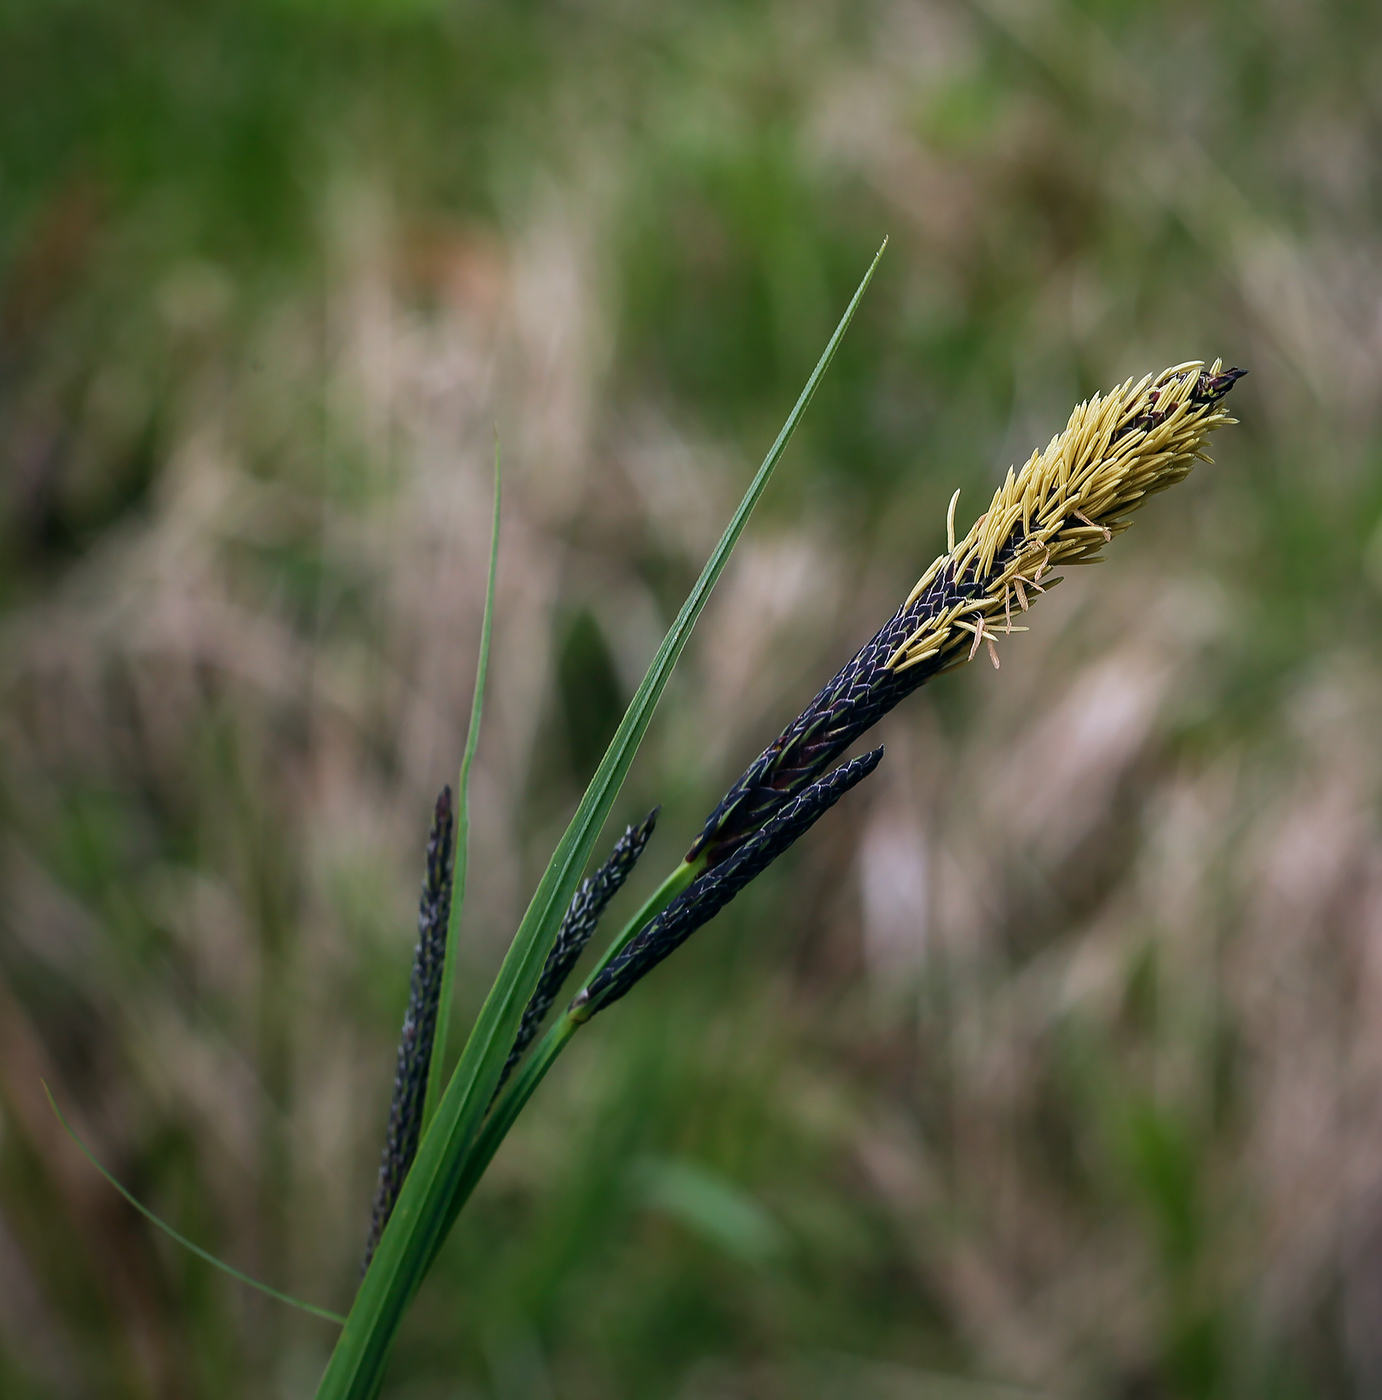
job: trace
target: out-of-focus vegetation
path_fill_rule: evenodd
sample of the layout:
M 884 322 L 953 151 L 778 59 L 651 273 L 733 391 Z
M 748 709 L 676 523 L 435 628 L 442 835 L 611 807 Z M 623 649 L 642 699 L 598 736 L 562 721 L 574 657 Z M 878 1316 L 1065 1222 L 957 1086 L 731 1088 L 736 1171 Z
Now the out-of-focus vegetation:
M 475 843 L 460 995 L 473 1012 L 549 850 L 644 664 L 884 232 L 894 240 L 871 294 L 686 658 L 616 815 L 666 803 L 642 885 L 676 857 L 726 783 L 890 610 L 940 547 L 948 495 L 962 485 L 962 529 L 1001 472 L 1050 438 L 1077 398 L 1130 374 L 1214 354 L 1249 368 L 1213 466 L 1147 510 L 1102 571 L 1075 574 L 1003 657 L 929 686 L 887 722 L 881 773 L 565 1056 L 520 1123 L 409 1315 L 387 1393 L 548 1400 L 582 1397 L 1367 1397 L 1382 1394 L 1382 647 L 1382 11 L 1369 4 L 1032 0 L 563 5 L 472 0 L 8 1 L 0 18 L 0 1393 L 13 1397 L 309 1395 L 332 1329 L 255 1296 L 153 1234 L 82 1161 L 45 1106 L 41 1076 L 117 1175 L 184 1233 L 286 1289 L 343 1308 L 356 1280 L 405 996 L 427 813 L 459 760 L 483 587 L 493 424 L 510 464 L 492 689 L 474 788 Z

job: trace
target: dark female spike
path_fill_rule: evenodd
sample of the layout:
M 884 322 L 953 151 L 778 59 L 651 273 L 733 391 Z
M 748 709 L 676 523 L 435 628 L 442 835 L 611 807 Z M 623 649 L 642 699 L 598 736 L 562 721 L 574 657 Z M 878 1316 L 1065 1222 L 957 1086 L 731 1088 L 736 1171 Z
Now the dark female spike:
M 419 1143 L 428 1073 L 433 1049 L 443 975 L 454 871 L 454 813 L 450 786 L 446 786 L 437 799 L 426 851 L 426 870 L 422 886 L 418 920 L 418 938 L 411 975 L 410 996 L 400 1038 L 395 1081 L 385 1143 L 381 1159 L 371 1225 L 360 1272 L 366 1271 L 415 1157 Z
M 883 756 L 882 747 L 847 762 L 786 801 L 768 822 L 749 836 L 722 863 L 701 874 L 669 907 L 649 923 L 571 1004 L 571 1015 L 582 1021 L 625 995 L 641 978 L 707 922 L 792 845 L 849 790 L 874 770 Z
M 496 1096 L 534 1037 L 594 932 L 605 909 L 631 873 L 653 832 L 660 808 L 654 808 L 640 824 L 626 828 L 607 860 L 580 886 L 567 911 L 534 993 L 524 1012 L 516 1038 L 495 1091 Z

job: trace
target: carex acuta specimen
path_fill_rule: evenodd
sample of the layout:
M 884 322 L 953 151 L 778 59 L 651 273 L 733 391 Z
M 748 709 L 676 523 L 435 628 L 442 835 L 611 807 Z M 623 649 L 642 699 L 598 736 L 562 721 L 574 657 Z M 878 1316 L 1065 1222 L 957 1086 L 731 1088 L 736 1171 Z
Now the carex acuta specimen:
M 1093 561 L 1146 498 L 1184 478 L 1201 458 L 1209 433 L 1232 421 L 1222 402 L 1243 371 L 1193 361 L 1121 386 L 1076 408 L 1064 430 L 1019 470 L 1011 470 L 974 526 L 957 542 L 954 497 L 946 521 L 946 546 L 893 615 L 749 766 L 710 815 L 685 857 L 610 944 L 576 995 L 496 1098 L 498 1075 L 513 1069 L 513 1028 L 499 1040 L 500 1011 L 485 1005 L 464 1056 L 446 1099 L 455 1101 L 444 1130 L 429 1128 L 407 1190 L 426 1202 L 427 1216 L 386 1235 L 375 1264 L 388 1263 L 387 1277 L 362 1304 L 358 1336 L 348 1323 L 321 1392 L 332 1397 L 370 1395 L 404 1306 L 522 1108 L 580 1025 L 622 996 L 777 858 L 880 760 L 880 749 L 849 760 L 846 752 L 882 717 L 922 683 L 985 652 L 997 666 L 999 642 L 1020 631 L 1031 603 L 1056 582 L 1055 569 Z M 528 1011 L 521 1028 L 517 1006 L 503 1013 L 526 1040 L 569 965 L 565 957 L 544 966 L 532 956 L 537 915 L 526 916 L 515 942 L 529 962 Z M 763 483 L 848 320 L 847 315 L 692 596 L 698 608 Z M 646 679 L 619 732 L 646 725 L 640 698 L 652 682 Z M 673 642 L 668 641 L 648 672 L 661 685 Z M 683 640 L 688 625 L 681 616 L 668 638 Z M 609 774 L 599 792 L 612 801 Z M 493 1064 L 492 1077 L 481 1079 L 484 1064 Z
M 779 857 L 851 788 L 872 772 L 882 757 L 882 748 L 832 767 L 863 734 L 918 686 L 985 653 L 999 666 L 998 641 L 1028 629 L 1019 621 L 1036 598 L 1059 582 L 1056 567 L 1099 562 L 1104 545 L 1130 525 L 1129 516 L 1150 496 L 1182 480 L 1205 455 L 1207 435 L 1232 420 L 1221 402 L 1245 371 L 1196 361 L 1125 383 L 1076 407 L 1065 428 L 1020 469 L 1010 469 L 986 510 L 962 539 L 955 539 L 956 491 L 947 515 L 947 550 L 935 559 L 895 613 L 748 767 L 712 812 L 677 870 L 611 946 L 569 1006 L 557 1033 L 562 1043 L 576 1027 L 621 997 Z M 577 891 L 504 1067 L 501 1087 L 521 1058 L 585 947 L 605 906 L 623 882 L 650 837 L 655 814 L 625 832 L 609 860 Z M 514 1091 L 525 1099 L 532 1082 Z
M 578 994 L 568 1013 L 579 1023 L 620 997 L 786 849 L 851 786 L 876 767 L 882 749 L 830 771 L 831 765 L 885 714 L 926 681 L 973 659 L 983 646 L 997 669 L 997 641 L 1027 629 L 1017 621 L 1036 598 L 1060 580 L 1051 573 L 1058 566 L 1099 562 L 1103 546 L 1130 525 L 1129 515 L 1150 496 L 1182 480 L 1200 459 L 1208 433 L 1231 421 L 1221 401 L 1245 371 L 1188 362 L 1096 396 L 1075 408 L 1065 428 L 1019 470 L 1010 469 L 986 510 L 961 541 L 954 538 L 955 492 L 947 517 L 947 550 L 933 561 L 898 610 L 749 766 L 708 818 L 684 859 L 694 877 L 666 908 L 626 941 Z
M 1209 369 L 1194 361 L 1122 386 L 1076 407 L 1063 431 L 1019 471 L 1010 470 L 987 509 L 961 541 L 954 541 L 955 492 L 947 521 L 948 550 L 934 560 L 896 612 L 745 771 L 707 821 L 686 857 L 714 868 L 896 704 L 932 677 L 973 659 L 982 644 L 998 667 L 997 639 L 1025 629 L 1012 621 L 1057 580 L 1047 577 L 1057 565 L 1097 563 L 1102 546 L 1132 523 L 1126 517 L 1151 495 L 1181 481 L 1192 468 L 1210 431 L 1232 422 L 1220 402 L 1245 371 L 1223 368 L 1217 360 Z

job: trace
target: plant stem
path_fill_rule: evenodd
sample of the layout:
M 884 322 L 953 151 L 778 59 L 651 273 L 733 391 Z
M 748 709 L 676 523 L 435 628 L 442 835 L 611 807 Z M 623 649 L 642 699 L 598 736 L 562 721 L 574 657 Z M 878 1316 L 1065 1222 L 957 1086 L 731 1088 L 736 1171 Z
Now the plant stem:
M 539 882 L 447 1084 L 319 1384 L 317 1400 L 364 1400 L 375 1395 L 400 1323 L 442 1241 L 472 1153 L 522 1019 L 594 845 L 651 722 L 657 704 L 695 624 L 846 331 L 882 255 L 881 247 L 803 390 L 697 580 L 655 654 Z
M 584 1020 L 564 1012 L 519 1069 L 510 1085 L 494 1106 L 466 1155 L 464 1166 L 447 1213 L 447 1222 L 438 1249 L 525 1105 Z M 704 857 L 691 862 L 682 861 L 657 887 L 611 943 L 582 985 L 583 989 L 632 939 L 641 929 L 691 883 L 704 865 Z
M 646 924 L 659 913 L 700 874 L 706 862 L 703 856 L 691 861 L 683 861 L 675 867 L 626 924 L 602 955 L 586 980 L 583 987 L 615 957 L 619 954 Z

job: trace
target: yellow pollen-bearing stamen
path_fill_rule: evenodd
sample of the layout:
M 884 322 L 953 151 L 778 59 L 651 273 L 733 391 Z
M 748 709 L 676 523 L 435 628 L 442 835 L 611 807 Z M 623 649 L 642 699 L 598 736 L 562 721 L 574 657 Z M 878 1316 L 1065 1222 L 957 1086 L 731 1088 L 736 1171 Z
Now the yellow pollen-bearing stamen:
M 1023 543 L 1015 555 L 1014 564 L 1018 573 L 1023 573 L 1029 568 L 1035 567 L 1031 582 L 1035 583 L 1049 566 L 1050 556 L 1049 544 L 1040 539 L 1029 539 Z M 1043 556 L 1040 560 L 1035 559 L 1038 552 Z
M 905 671 L 910 668 L 937 655 L 942 649 L 938 646 L 933 646 L 919 653 L 909 656 L 899 664 L 889 668 L 900 672 Z
M 940 555 L 935 559 L 922 576 L 907 597 L 904 607 L 910 607 L 927 589 L 947 559 L 948 555 Z
M 1023 531 L 1024 536 L 1030 535 L 1032 510 L 1035 501 L 1040 497 L 1034 468 L 1039 459 L 1039 454 L 1035 451 L 1023 470 L 1022 476 L 1027 478 L 1025 487 L 1021 494 Z
M 885 665 L 885 669 L 892 669 L 901 657 L 910 653 L 916 645 L 920 642 L 927 632 L 936 629 L 940 624 L 940 618 L 928 618 L 921 623 L 904 641 L 897 646 Z
M 923 620 L 913 633 L 909 637 L 904 646 L 909 648 L 930 630 L 938 628 L 941 624 L 941 619 L 937 617 L 930 617 Z
M 977 571 L 980 576 L 988 576 L 992 571 L 996 554 L 1009 536 L 1016 521 L 1017 506 L 1007 506 L 990 511 L 990 523 L 978 544 L 978 566 Z
M 962 621 L 957 623 L 956 626 L 972 634 L 973 641 L 969 651 L 968 659 L 972 659 L 976 653 L 984 635 L 983 623 L 981 618 L 976 624 Z
M 692 852 L 727 858 L 807 790 L 850 745 L 921 684 L 971 661 L 985 647 L 995 668 L 1001 665 L 997 637 L 1028 629 L 1012 624 L 1012 597 L 1023 609 L 1062 581 L 1061 565 L 1099 562 L 1100 552 L 1148 497 L 1184 478 L 1201 456 L 1207 434 L 1232 420 L 1220 404 L 1242 371 L 1203 370 L 1195 362 L 1121 386 L 1076 408 L 1063 431 L 1019 470 L 1009 467 L 986 509 L 957 545 L 958 490 L 951 496 L 946 514 L 946 552 L 934 560 L 903 605 L 749 767 L 708 821 Z
M 950 573 L 951 579 L 958 583 L 962 578 L 967 569 L 974 550 L 967 537 L 956 551 L 956 556 Z
M 955 521 L 959 490 L 949 500 L 946 530 L 947 552 L 934 561 L 907 598 L 906 609 L 919 602 L 928 589 L 943 589 L 934 618 L 920 620 L 887 660 L 888 669 L 902 670 L 939 656 L 946 671 L 973 658 L 985 644 L 998 665 L 994 641 L 1000 614 L 1004 636 L 1020 630 L 1012 621 L 1013 597 L 1023 613 L 1060 578 L 1040 583 L 1052 566 L 1103 563 L 1102 548 L 1132 523 L 1127 517 L 1149 497 L 1185 478 L 1198 460 L 1208 460 L 1204 445 L 1209 432 L 1234 421 L 1223 409 L 1222 397 L 1240 375 L 1215 361 L 1207 372 L 1202 361 L 1188 361 L 1157 374 L 1128 380 L 1106 394 L 1097 394 L 1073 410 L 1065 428 L 1019 469 L 1010 467 L 986 510 L 957 544 Z

